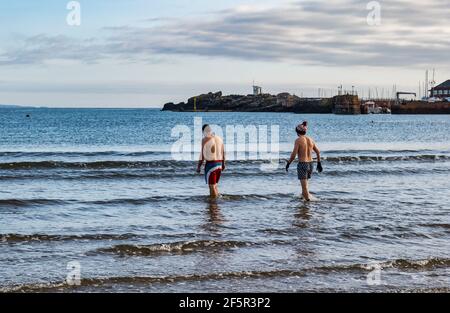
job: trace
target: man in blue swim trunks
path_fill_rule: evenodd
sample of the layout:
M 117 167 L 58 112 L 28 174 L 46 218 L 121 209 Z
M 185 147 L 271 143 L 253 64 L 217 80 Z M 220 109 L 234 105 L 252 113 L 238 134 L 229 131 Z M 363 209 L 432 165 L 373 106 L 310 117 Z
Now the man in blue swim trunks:
M 296 158 L 298 155 L 299 162 L 297 168 L 298 179 L 301 181 L 302 193 L 303 199 L 307 201 L 311 201 L 311 196 L 309 192 L 308 180 L 312 178 L 311 177 L 313 172 L 313 165 L 312 152 L 314 151 L 317 156 L 317 169 L 320 174 L 323 171 L 321 161 L 320 151 L 316 145 L 313 139 L 307 136 L 306 135 L 308 128 L 308 124 L 306 121 L 301 124 L 297 126 L 296 130 L 298 137 L 295 142 L 294 149 L 288 162 L 286 166 L 286 171 L 288 171 L 290 165 Z
M 203 137 L 200 158 L 197 168 L 197 173 L 200 173 L 202 165 L 206 160 L 205 169 L 205 182 L 209 185 L 210 193 L 211 198 L 215 198 L 219 197 L 218 184 L 220 180 L 221 174 L 225 169 L 225 152 L 223 140 L 218 136 L 213 133 L 209 125 L 204 125 L 202 129 L 204 138 Z

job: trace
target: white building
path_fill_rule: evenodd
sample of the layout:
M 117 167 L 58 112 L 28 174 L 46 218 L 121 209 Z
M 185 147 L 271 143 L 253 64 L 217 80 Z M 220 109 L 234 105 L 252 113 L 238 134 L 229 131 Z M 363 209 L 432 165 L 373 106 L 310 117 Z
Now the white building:
M 253 89 L 253 95 L 256 96 L 261 95 L 262 93 L 262 87 L 256 86 L 254 84 Z

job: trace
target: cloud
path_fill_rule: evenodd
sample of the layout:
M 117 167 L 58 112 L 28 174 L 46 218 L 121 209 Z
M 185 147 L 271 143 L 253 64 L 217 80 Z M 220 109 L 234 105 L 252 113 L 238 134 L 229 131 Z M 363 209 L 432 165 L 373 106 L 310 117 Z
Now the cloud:
M 85 94 L 100 94 L 108 95 L 112 94 L 117 95 L 129 94 L 156 95 L 167 95 L 176 96 L 189 94 L 190 91 L 199 86 L 193 83 L 179 83 L 173 82 L 169 83 L 165 82 L 121 81 L 101 80 L 103 81 L 76 81 L 69 84 L 65 82 L 56 81 L 37 81 L 22 80 L 10 82 L 0 81 L 0 93 L 27 93 L 34 94 L 38 93 Z M 209 85 L 219 90 L 222 84 L 212 84 Z M 239 87 L 238 83 L 232 87 Z
M 103 45 L 97 45 L 95 39 L 76 39 L 61 35 L 53 36 L 43 34 L 39 34 L 21 39 L 15 47 L 0 55 L 0 65 L 16 65 L 39 64 L 46 61 L 57 60 L 81 60 L 87 63 L 94 63 L 107 55 L 102 53 Z
M 23 64 L 37 64 L 55 60 L 77 60 L 88 63 L 113 58 L 128 62 L 143 62 L 162 56 L 175 56 L 192 55 L 202 57 L 219 57 L 251 61 L 283 62 L 330 66 L 381 66 L 394 67 L 401 66 L 448 65 L 447 56 L 450 49 L 450 21 L 447 17 L 448 0 L 412 1 L 399 0 L 381 1 L 381 26 L 371 26 L 367 24 L 367 1 L 357 0 L 333 0 L 329 1 L 300 1 L 272 8 L 245 7 L 214 12 L 206 16 L 187 18 L 159 20 L 157 24 L 145 27 L 129 26 L 105 28 L 103 37 L 80 40 L 62 36 L 40 35 L 24 39 L 19 48 L 7 51 L 0 56 L 0 65 Z

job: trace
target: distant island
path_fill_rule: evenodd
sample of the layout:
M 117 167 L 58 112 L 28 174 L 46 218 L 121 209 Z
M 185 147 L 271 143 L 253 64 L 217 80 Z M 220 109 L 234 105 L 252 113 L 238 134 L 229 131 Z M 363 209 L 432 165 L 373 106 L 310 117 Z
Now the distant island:
M 171 103 L 166 103 L 163 108 L 163 111 L 176 111 L 180 112 L 199 111 L 206 111 L 210 112 L 214 111 L 229 112 L 277 112 L 332 113 L 332 103 L 330 99 L 310 98 L 301 98 L 295 95 L 291 95 L 288 93 L 281 93 L 277 95 L 266 94 L 246 95 L 231 95 L 225 96 L 220 92 L 204 94 L 189 98 L 187 102 L 182 102 L 177 104 Z
M 13 109 L 11 108 L 19 109 L 29 109 L 34 108 L 36 107 L 28 106 L 16 105 L 12 105 L 0 104 L 0 109 Z
M 187 112 L 288 112 L 293 113 L 340 114 L 368 114 L 373 113 L 384 114 L 450 114 L 450 102 L 446 101 L 431 102 L 423 101 L 407 101 L 399 99 L 381 99 L 361 100 L 357 95 L 347 94 L 339 95 L 329 98 L 303 98 L 287 93 L 282 93 L 275 95 L 258 93 L 247 95 L 229 95 L 225 96 L 220 92 L 203 94 L 189 98 L 186 102 L 176 103 L 166 103 L 163 107 L 162 111 Z

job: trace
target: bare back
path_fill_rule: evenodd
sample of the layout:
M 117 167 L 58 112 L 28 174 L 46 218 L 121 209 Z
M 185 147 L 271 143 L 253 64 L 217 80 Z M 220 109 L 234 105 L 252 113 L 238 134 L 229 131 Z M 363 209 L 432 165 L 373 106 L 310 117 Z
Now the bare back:
M 204 160 L 209 161 L 220 161 L 224 160 L 224 146 L 223 141 L 220 137 L 216 136 L 211 136 L 203 139 L 202 146 L 202 151 Z
M 299 162 L 313 162 L 312 153 L 314 149 L 315 145 L 314 141 L 309 137 L 307 136 L 301 136 L 296 140 L 296 144 L 298 147 L 297 155 L 298 155 Z

